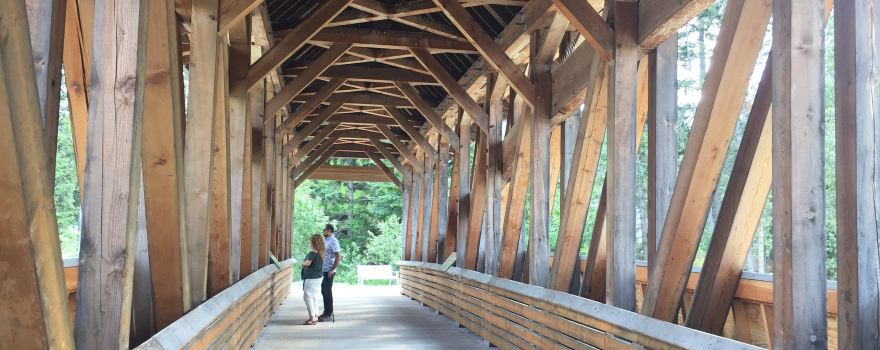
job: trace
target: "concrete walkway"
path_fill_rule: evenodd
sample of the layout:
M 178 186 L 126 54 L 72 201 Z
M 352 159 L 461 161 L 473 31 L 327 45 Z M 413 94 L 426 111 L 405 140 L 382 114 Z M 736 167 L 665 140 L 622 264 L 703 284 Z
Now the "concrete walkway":
M 367 349 L 488 349 L 487 343 L 467 329 L 457 327 L 455 322 L 401 294 L 398 286 L 362 286 L 334 285 L 336 323 L 320 323 L 314 326 L 300 325 L 308 317 L 302 298 L 302 284 L 295 284 L 291 289 L 291 294 L 275 313 L 256 341 L 254 349 L 333 349 L 344 350 Z

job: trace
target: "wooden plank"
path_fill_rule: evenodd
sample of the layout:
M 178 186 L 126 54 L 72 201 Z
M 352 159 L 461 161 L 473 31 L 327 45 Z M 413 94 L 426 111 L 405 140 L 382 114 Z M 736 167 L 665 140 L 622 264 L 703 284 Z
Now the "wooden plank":
M 868 78 L 878 75 L 880 58 L 876 31 L 880 17 L 877 0 L 835 1 L 835 31 L 836 151 L 838 262 L 839 313 L 838 318 L 838 345 L 842 348 L 876 348 L 880 337 L 880 310 L 871 306 L 878 304 L 880 280 L 877 270 L 870 267 L 880 265 L 880 248 L 876 243 L 880 238 L 880 220 L 876 215 L 880 201 L 877 196 L 878 180 L 876 175 L 880 169 L 880 161 L 877 157 L 880 140 L 878 133 L 880 117 L 878 82 Z
M 641 48 L 647 52 L 659 46 L 667 40 L 677 34 L 678 29 L 682 27 L 709 7 L 715 1 L 709 0 L 657 0 L 653 1 L 647 1 L 639 4 L 639 44 Z
M 422 250 L 425 225 L 426 200 L 429 184 L 427 180 L 429 173 L 425 170 L 417 179 L 419 190 L 419 198 L 417 202 L 416 215 L 417 220 L 413 231 L 412 250 L 413 251 L 412 258 L 413 261 L 422 261 Z
M 413 53 L 418 60 L 433 76 L 455 100 L 485 133 L 488 129 L 488 121 L 489 117 L 486 111 L 462 88 L 437 59 L 432 56 L 426 49 L 418 48 L 410 48 L 409 51 Z
M 678 140 L 676 129 L 677 125 L 677 63 L 678 51 L 677 38 L 673 37 L 662 44 L 649 55 L 648 62 L 648 133 L 648 224 L 646 238 L 648 243 L 646 253 L 649 272 L 654 265 L 657 248 L 668 210 L 676 179 L 678 154 L 677 150 Z
M 284 133 L 290 131 L 316 109 L 342 85 L 346 81 L 343 79 L 334 79 L 324 85 L 320 90 L 297 109 L 295 113 L 284 120 L 277 132 Z M 271 110 L 269 104 L 267 104 L 266 115 L 274 115 L 278 110 Z M 283 107 L 279 105 L 278 108 Z
M 245 21 L 245 17 L 256 9 L 260 5 L 264 2 L 261 0 L 221 0 L 219 6 L 219 22 L 218 31 L 221 33 L 225 33 L 229 32 L 237 25 L 241 25 Z
M 83 200 L 83 229 L 79 265 L 75 340 L 77 348 L 123 348 L 129 345 L 132 288 L 133 252 L 140 174 L 140 153 L 143 92 L 145 47 L 146 9 L 137 1 L 96 1 L 92 82 L 90 87 L 89 144 L 87 152 L 88 163 Z
M 635 312 L 635 217 L 636 129 L 636 103 L 638 50 L 636 42 L 638 19 L 638 4 L 616 1 L 612 10 L 615 24 L 615 56 L 609 79 L 607 125 L 608 130 L 607 213 L 613 213 L 606 220 L 607 229 L 606 250 L 606 302 L 610 305 Z
M 182 79 L 178 51 L 176 15 L 172 1 L 156 1 L 150 7 L 147 36 L 144 100 L 144 114 L 151 116 L 143 120 L 144 137 L 142 147 L 144 202 L 146 214 L 146 229 L 150 251 L 149 262 L 153 292 L 153 317 L 157 329 L 162 329 L 180 317 L 190 307 L 188 271 L 185 267 L 186 255 L 186 233 L 184 223 L 183 128 L 183 105 L 179 88 Z
M 593 47 L 596 52 L 606 61 L 611 61 L 614 49 L 613 45 L 614 41 L 614 36 L 612 30 L 605 21 L 588 2 L 575 0 L 552 0 L 555 5 L 584 38 L 586 43 Z
M 441 177 L 439 164 L 435 162 L 433 165 L 432 170 L 434 174 L 432 186 L 432 196 L 430 222 L 428 226 L 427 236 L 425 241 L 426 247 L 425 261 L 430 262 L 438 262 L 438 247 L 437 245 L 439 240 L 440 204 L 440 182 Z M 447 178 L 443 177 L 445 182 Z M 430 167 L 430 164 L 425 165 Z M 446 204 L 444 200 L 444 205 Z
M 465 240 L 465 268 L 476 271 L 477 269 L 484 270 L 477 264 L 480 259 L 481 234 L 484 227 L 484 223 L 486 203 L 486 192 L 487 138 L 484 133 L 478 133 L 478 139 L 475 146 L 473 167 L 471 175 L 471 190 L 469 194 L 470 210 L 467 233 Z
M 698 106 L 679 172 L 660 242 L 655 266 L 661 267 L 652 271 L 645 298 L 642 313 L 659 319 L 671 321 L 679 308 L 682 293 L 694 258 L 710 204 L 721 170 L 726 152 L 746 93 L 748 81 L 742 77 L 751 74 L 758 55 L 769 17 L 769 3 L 761 1 L 733 1 L 726 6 L 717 44 L 712 57 L 711 68 L 703 87 L 704 94 Z
M 260 157 L 260 149 L 254 140 L 258 138 L 254 131 L 254 127 L 256 119 L 254 105 L 263 101 L 258 96 L 259 86 L 250 91 L 246 91 L 245 111 L 243 116 L 244 122 L 243 166 L 241 187 L 241 215 L 238 276 L 239 280 L 253 272 L 256 268 L 253 263 L 253 250 L 255 238 L 254 228 L 258 226 L 258 211 L 254 209 L 258 196 L 258 186 L 253 185 L 260 180 L 253 170 L 260 168 L 255 163 Z M 247 17 L 246 23 L 250 23 L 250 17 Z
M 93 8 L 83 12 L 78 1 L 67 1 L 66 10 L 63 56 L 64 71 L 68 97 L 74 153 L 80 194 L 84 193 L 84 183 L 87 124 L 88 116 L 88 106 L 87 87 L 90 80 L 92 16 Z M 83 1 L 83 5 L 87 5 L 88 1 Z
M 435 175 L 435 169 L 426 158 L 422 156 L 420 163 L 425 168 L 425 174 L 423 178 L 423 204 L 421 210 L 424 216 L 423 225 L 420 226 L 419 237 L 417 243 L 416 260 L 428 261 L 428 251 L 429 237 L 431 229 L 432 218 L 434 215 L 433 207 L 434 201 Z
M 263 165 L 264 136 L 263 131 L 263 117 L 262 113 L 266 98 L 264 82 L 260 82 L 253 88 L 248 91 L 249 99 L 249 115 L 251 119 L 251 160 L 252 164 L 251 175 L 251 218 L 250 269 L 244 268 L 240 271 L 243 277 L 259 269 L 261 233 L 261 218 L 263 213 L 261 209 L 265 183 L 262 175 Z M 247 264 L 245 257 L 246 253 L 242 253 L 242 262 Z M 241 246 L 245 250 L 245 243 Z
M 60 0 L 26 0 L 26 4 L 33 62 L 44 132 L 43 142 L 45 143 L 49 172 L 54 174 L 58 126 L 62 55 L 65 24 L 65 3 Z M 54 177 L 50 177 L 51 183 L 54 183 Z
M 406 214 L 408 216 L 405 236 L 404 239 L 404 259 L 408 261 L 413 260 L 414 254 L 414 239 L 416 235 L 417 215 L 420 192 L 419 185 L 420 181 L 418 178 L 419 175 L 414 174 L 410 179 L 410 197 L 409 201 L 410 205 Z
M 207 280 L 207 297 L 210 298 L 228 287 L 232 282 L 231 246 L 230 193 L 231 189 L 230 178 L 230 139 L 228 93 L 228 51 L 226 47 L 222 47 L 217 52 L 218 58 L 216 67 L 214 125 L 211 160 L 209 206 Z
M 294 79 L 288 83 L 267 103 L 266 110 L 267 114 L 273 114 L 286 106 L 294 97 L 298 95 L 351 47 L 351 43 L 339 43 L 331 46 Z M 341 79 L 339 85 L 346 80 Z
M 498 276 L 504 278 L 512 279 L 514 275 L 514 270 L 517 254 L 520 249 L 520 240 L 523 227 L 523 219 L 526 195 L 529 187 L 528 181 L 530 168 L 532 147 L 531 146 L 531 133 L 527 132 L 531 127 L 534 121 L 532 117 L 530 108 L 520 102 L 514 109 L 516 120 L 515 128 L 522 128 L 517 142 L 513 139 L 518 150 L 513 159 L 513 169 L 503 216 L 501 241 L 499 247 Z M 508 139 L 511 140 L 512 135 L 508 135 Z
M 346 27 L 332 27 L 323 29 L 311 37 L 308 41 L 313 44 L 324 45 L 335 43 L 350 43 L 358 47 L 388 49 L 422 48 L 435 52 L 469 54 L 477 53 L 473 46 L 467 42 L 424 32 L 369 29 Z
M 325 2 L 319 7 L 314 10 L 309 16 L 292 30 L 281 40 L 252 65 L 247 74 L 247 86 L 250 88 L 279 66 L 299 49 L 327 23 L 344 9 L 352 0 L 331 0 Z
M 1 1 L 3 13 L 0 17 L 0 79 L 0 150 L 0 205 L 4 209 L 0 221 L 3 233 L 0 237 L 0 264 L 4 265 L 4 288 L 0 289 L 0 307 L 4 310 L 0 315 L 0 348 L 47 348 L 74 349 L 73 333 L 65 288 L 65 281 L 53 201 L 52 176 L 45 161 L 47 157 L 41 118 L 40 102 L 28 29 L 23 23 L 28 20 L 24 1 Z
M 446 124 L 443 120 L 425 100 L 419 95 L 417 91 L 412 85 L 405 83 L 395 82 L 395 85 L 431 124 L 436 128 L 438 128 L 443 135 L 443 137 L 449 140 L 450 146 L 454 147 L 458 147 L 459 143 L 459 138 Z
M 436 176 L 438 185 L 435 191 L 435 198 L 439 199 L 435 203 L 437 222 L 432 226 L 432 230 L 436 227 L 436 240 L 432 231 L 431 242 L 434 249 L 435 261 L 444 262 L 446 257 L 443 249 L 445 245 L 445 239 L 447 235 L 449 212 L 450 193 L 449 188 L 449 145 L 438 135 L 438 159 L 435 163 L 437 167 Z M 432 255 L 429 249 L 429 256 Z
M 210 180 L 212 165 L 212 147 L 215 118 L 215 99 L 218 40 L 217 33 L 218 0 L 193 0 L 192 27 L 190 41 L 190 71 L 189 80 L 190 88 L 184 142 L 186 205 L 185 209 L 187 234 L 188 271 L 191 306 L 197 306 L 206 299 L 210 198 Z
M 462 268 L 467 268 L 466 256 L 467 246 L 467 239 L 470 227 L 469 223 L 471 218 L 471 169 L 470 148 L 471 122 L 467 116 L 463 114 L 458 127 L 458 131 L 460 140 L 456 154 L 457 160 L 458 186 L 457 193 L 458 215 L 456 221 L 456 249 L 457 257 L 461 257 L 456 260 L 455 265 Z
M 420 85 L 440 85 L 433 76 L 399 68 L 352 65 L 337 66 L 329 67 L 318 75 L 323 78 L 347 78 L 348 81 L 359 81 L 382 82 L 390 83 L 396 81 L 413 83 Z M 284 70 L 285 75 L 300 75 L 305 74 L 305 70 Z M 319 61 L 317 60 L 308 63 L 309 67 Z
M 687 319 L 687 326 L 715 334 L 721 334 L 726 321 L 726 315 L 706 311 L 730 308 L 746 260 L 769 193 L 772 178 L 771 127 L 767 121 L 770 113 L 772 63 L 768 60 L 759 84 L 731 173 L 706 256 Z
M 772 131 L 774 258 L 774 323 L 773 347 L 778 348 L 819 349 L 827 347 L 825 238 L 824 129 L 824 78 L 823 1 L 808 2 L 773 2 L 773 41 L 776 45 L 771 48 L 772 66 Z
M 271 216 L 272 204 L 272 193 L 275 181 L 274 173 L 275 167 L 274 165 L 276 117 L 271 115 L 265 115 L 263 127 L 263 141 L 262 164 L 260 198 L 260 237 L 257 254 L 258 262 L 257 268 L 261 268 L 269 263 L 268 255 L 270 248 L 269 244 L 272 230 Z
M 485 31 L 457 0 L 432 0 L 443 11 L 450 20 L 474 46 L 493 68 L 507 80 L 518 95 L 521 95 L 528 104 L 534 106 L 535 102 L 535 88 L 519 67 L 510 58 L 505 52 Z
M 593 186 L 596 178 L 607 119 L 606 110 L 602 108 L 593 108 L 597 105 L 592 102 L 578 128 L 571 165 L 571 170 L 565 192 L 560 203 L 560 227 L 554 255 L 549 287 L 561 291 L 568 291 L 575 276 L 576 266 L 581 247 Z M 594 81 L 593 88 L 587 90 L 585 100 L 598 102 L 604 106 L 608 90 L 608 78 L 605 74 L 605 65 L 599 60 L 594 60 L 589 69 L 594 72 Z

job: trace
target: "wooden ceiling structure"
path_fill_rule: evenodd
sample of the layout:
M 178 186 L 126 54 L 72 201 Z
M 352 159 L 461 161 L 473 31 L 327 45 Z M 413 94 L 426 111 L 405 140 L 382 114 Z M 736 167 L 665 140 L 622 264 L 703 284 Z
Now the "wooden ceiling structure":
M 168 348 L 248 347 L 289 287 L 296 190 L 307 179 L 393 182 L 402 192 L 404 292 L 445 313 L 501 347 L 681 348 L 693 343 L 750 349 L 746 343 L 784 349 L 877 348 L 880 337 L 880 290 L 877 201 L 879 137 L 877 0 L 728 0 L 681 164 L 677 148 L 677 31 L 714 2 L 699 0 L 0 0 L 0 209 L 0 277 L 0 348 Z M 63 66 L 82 205 L 82 242 L 77 266 L 63 266 L 52 198 Z M 836 198 L 825 198 L 823 32 L 833 7 L 835 11 Z M 772 283 L 741 279 L 745 259 L 771 188 L 775 237 Z M 691 271 L 729 146 L 743 105 L 748 105 L 747 121 L 701 273 Z M 639 147 L 648 151 L 647 267 L 636 266 L 636 173 Z M 836 200 L 839 280 L 834 290 L 826 284 L 825 204 Z M 773 46 L 754 98 L 746 95 L 773 14 Z M 550 246 L 550 209 L 558 197 L 561 215 L 555 248 Z M 331 165 L 333 158 L 370 159 L 375 166 Z M 454 255 L 458 270 L 448 272 L 437 265 Z M 600 198 L 594 221 L 587 220 L 595 190 Z M 600 185 L 599 158 L 607 153 L 607 170 Z M 587 236 L 588 255 L 579 254 Z

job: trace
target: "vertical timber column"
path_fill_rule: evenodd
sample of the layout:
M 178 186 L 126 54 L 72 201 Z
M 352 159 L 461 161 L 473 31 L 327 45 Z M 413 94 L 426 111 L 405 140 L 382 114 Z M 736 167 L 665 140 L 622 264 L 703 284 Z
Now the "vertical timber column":
M 835 0 L 836 152 L 838 263 L 838 345 L 844 349 L 880 349 L 880 270 L 880 219 L 877 214 L 880 210 L 880 131 L 880 38 L 880 3 L 876 0 Z
M 798 1 L 773 0 L 773 10 L 772 84 L 773 215 L 774 237 L 774 323 L 773 347 L 781 349 L 823 349 L 827 347 L 826 284 L 824 213 L 825 200 L 824 165 L 824 82 L 823 67 L 824 45 L 824 4 L 822 0 Z
M 440 224 L 441 198 L 446 195 L 445 190 L 441 195 L 441 180 L 446 181 L 447 177 L 440 173 L 440 165 L 438 160 L 432 168 L 432 172 L 434 172 L 433 183 L 431 211 L 429 229 L 426 244 L 426 261 L 436 263 L 438 259 L 438 248 Z M 442 199 L 443 207 L 444 214 L 446 210 L 445 206 L 446 201 Z M 439 133 L 436 140 L 439 142 Z
M 264 159 L 264 117 L 263 113 L 266 100 L 265 87 L 265 80 L 258 83 L 248 91 L 251 117 L 251 124 L 250 128 L 252 135 L 251 139 L 252 165 L 252 175 L 251 194 L 252 198 L 251 207 L 251 241 L 250 272 L 255 271 L 261 267 L 263 242 L 263 197 L 265 193 Z M 254 53 L 260 50 L 252 45 L 252 62 L 254 58 Z
M 607 211 L 606 268 L 606 302 L 610 305 L 634 312 L 636 307 L 635 288 L 635 217 L 636 107 L 638 47 L 636 41 L 638 30 L 638 3 L 623 1 L 613 1 L 611 12 L 615 31 L 615 57 L 609 82 L 607 127 L 608 131 Z
M 423 175 L 421 174 L 416 175 L 415 167 L 412 167 L 413 171 L 413 197 L 411 202 L 414 203 L 411 210 L 411 217 L 410 230 L 411 234 L 410 236 L 411 240 L 408 249 L 410 253 L 410 258 L 414 261 L 418 260 L 416 257 L 416 251 L 418 232 L 420 230 L 421 224 L 419 220 L 421 217 L 420 212 L 421 212 L 420 208 L 422 204 L 423 196 L 423 186 L 422 182 Z
M 431 166 L 430 161 L 425 153 L 421 152 L 422 168 L 425 169 L 425 175 L 423 178 L 423 195 L 422 204 L 420 222 L 420 230 L 416 256 L 417 260 L 424 261 L 428 261 L 428 245 L 433 213 L 433 201 L 435 184 L 434 177 L 434 168 Z
M 65 23 L 65 0 L 26 0 L 28 19 L 27 23 L 29 28 L 33 58 L 34 71 L 36 79 L 44 135 L 43 139 L 46 151 L 49 173 L 54 175 L 57 143 L 62 58 Z M 50 177 L 50 183 L 54 183 L 54 176 Z
M 40 112 L 39 96 L 35 76 L 29 35 L 25 24 L 28 14 L 22 0 L 2 0 L 0 4 L 0 70 L 0 150 L 0 208 L 4 209 L 0 217 L 0 265 L 15 267 L 3 269 L 4 288 L 0 289 L 0 348 L 19 349 L 70 349 L 74 348 L 53 199 L 52 176 L 45 161 L 47 157 Z
M 490 74 L 487 81 L 487 90 L 488 98 L 487 106 L 489 118 L 489 127 L 487 131 L 486 192 L 486 226 L 485 259 L 486 263 L 485 272 L 490 275 L 497 275 L 498 267 L 498 260 L 501 232 L 502 212 L 501 214 L 502 190 L 504 185 L 503 170 L 503 149 L 501 129 L 501 122 L 504 118 L 504 94 L 508 86 L 494 74 Z
M 146 73 L 144 92 L 144 115 L 150 116 L 143 120 L 144 135 L 142 149 L 144 198 L 147 237 L 149 248 L 149 262 L 153 292 L 153 312 L 156 329 L 162 329 L 182 316 L 190 307 L 187 261 L 185 220 L 184 213 L 183 110 L 180 87 L 182 76 L 181 66 L 179 60 L 177 24 L 173 0 L 158 0 L 150 3 L 147 38 Z
M 80 195 L 84 190 L 84 182 L 87 123 L 88 117 L 88 101 L 86 88 L 91 78 L 91 49 L 93 9 L 87 1 L 80 1 L 72 0 L 67 1 L 64 36 L 63 60 L 65 80 L 67 88 L 73 145 L 75 157 Z
M 677 39 L 675 34 L 649 54 L 648 63 L 648 143 L 648 198 L 647 263 L 649 273 L 654 264 L 656 253 L 675 184 L 678 152 L 677 147 L 678 142 L 676 130 L 677 122 L 677 60 L 678 50 Z
M 146 3 L 138 0 L 100 0 L 95 2 L 94 41 L 92 83 L 89 96 L 90 103 L 88 131 L 87 163 L 83 209 L 83 226 L 79 268 L 75 330 L 76 349 L 128 348 L 130 331 L 135 234 L 141 169 L 141 124 L 143 113 L 143 92 L 146 45 Z
M 209 229 L 210 184 L 213 155 L 212 149 L 215 115 L 215 85 L 217 61 L 218 27 L 217 23 L 219 0 L 192 0 L 192 18 L 190 42 L 189 85 L 190 89 L 185 132 L 184 167 L 185 171 L 187 247 L 191 306 L 195 307 L 206 299 Z
M 450 192 L 449 185 L 449 146 L 447 142 L 443 137 L 442 134 L 438 134 L 438 144 L 437 148 L 438 154 L 436 176 L 438 180 L 438 185 L 434 195 L 439 199 L 436 202 L 437 208 L 436 212 L 437 218 L 436 228 L 438 232 L 436 242 L 432 243 L 435 248 L 435 261 L 442 263 L 445 259 L 449 252 L 444 249 L 448 230 Z
M 409 218 L 410 198 L 412 184 L 404 178 L 402 182 L 403 185 L 401 191 L 402 210 L 401 215 L 402 224 L 401 226 L 402 230 L 401 234 L 402 236 L 401 243 L 402 247 L 401 252 L 401 260 L 409 260 L 407 256 L 407 238 Z
M 459 145 L 457 154 L 458 160 L 458 194 L 457 192 L 458 202 L 457 234 L 456 249 L 457 255 L 456 266 L 462 268 L 467 268 L 466 259 L 466 252 L 467 240 L 471 209 L 471 168 L 470 151 L 471 127 L 472 121 L 465 113 L 461 118 L 459 126 Z
M 272 228 L 272 196 L 274 180 L 275 119 L 274 115 L 265 115 L 263 122 L 263 142 L 262 181 L 260 193 L 261 197 L 260 204 L 260 236 L 258 256 L 258 269 L 268 264 L 268 257 Z M 269 85 L 263 80 L 263 85 L 267 90 Z M 265 101 L 265 89 L 263 92 Z
M 445 261 L 452 253 L 456 252 L 457 246 L 458 212 L 458 192 L 459 184 L 458 161 L 457 150 L 451 150 L 453 155 L 451 177 L 449 191 L 449 195 L 447 216 L 445 234 L 442 238 L 443 242 L 443 255 L 441 260 Z M 440 154 L 438 158 L 443 157 L 448 157 L 449 147 L 448 144 L 445 149 L 448 153 L 444 156 Z
M 250 145 L 247 144 L 250 139 L 250 131 L 248 107 L 248 93 L 246 83 L 246 76 L 250 63 L 250 35 L 248 23 L 249 19 L 245 18 L 236 22 L 228 31 L 230 45 L 228 49 L 228 77 L 229 135 L 230 221 L 230 237 L 232 281 L 237 282 L 241 276 L 242 243 L 247 235 L 244 223 L 248 221 L 244 218 L 249 214 L 249 193 L 249 179 L 245 179 L 250 168 Z
M 550 62 L 540 62 L 539 55 L 544 37 L 548 34 L 547 30 L 531 34 L 530 58 L 534 63 L 530 65 L 532 81 L 535 85 L 536 95 L 536 102 L 533 108 L 533 115 L 534 121 L 531 130 L 522 130 L 531 133 L 532 143 L 532 152 L 530 178 L 530 201 L 531 207 L 529 244 L 528 249 L 528 261 L 529 283 L 538 286 L 547 287 L 549 283 L 549 232 L 551 200 L 550 195 L 550 142 L 552 127 L 552 102 L 551 93 L 552 79 Z
M 229 137 L 229 122 L 227 64 L 228 49 L 224 46 L 216 51 L 218 56 L 216 69 L 215 90 L 214 131 L 212 145 L 211 175 L 210 191 L 208 260 L 207 297 L 210 298 L 231 285 L 232 270 L 230 260 L 231 255 L 230 206 Z
M 241 133 L 243 134 L 243 142 L 241 190 L 240 215 L 239 265 L 237 269 L 237 278 L 240 279 L 250 274 L 254 269 L 251 261 L 253 256 L 252 249 L 254 240 L 253 229 L 258 220 L 254 220 L 254 194 L 259 193 L 254 190 L 254 178 L 255 159 L 259 158 L 254 142 L 255 138 L 253 130 L 255 95 L 258 88 L 248 91 L 245 86 L 244 93 L 244 106 L 241 112 L 233 112 L 233 115 L 241 115 L 243 122 Z M 230 38 L 238 38 L 230 43 L 230 66 L 238 64 L 239 56 L 242 52 L 246 54 L 247 66 L 251 61 L 251 52 L 252 48 L 250 44 L 251 30 L 251 16 L 247 16 L 243 22 L 235 25 L 230 31 Z M 230 72 L 231 86 L 230 97 L 233 102 L 239 98 L 237 94 L 239 85 L 246 81 L 240 76 Z M 243 31 L 245 40 L 241 41 Z M 236 76 L 240 81 L 233 80 Z M 235 111 L 235 107 L 230 108 Z
M 406 197 L 405 202 L 404 213 L 403 228 L 404 232 L 403 241 L 403 260 L 408 261 L 412 260 L 412 253 L 410 248 L 411 246 L 413 233 L 412 228 L 413 227 L 412 223 L 414 219 L 412 215 L 412 211 L 416 204 L 415 199 L 416 184 L 415 183 L 415 174 L 412 175 L 407 183 L 405 194 Z

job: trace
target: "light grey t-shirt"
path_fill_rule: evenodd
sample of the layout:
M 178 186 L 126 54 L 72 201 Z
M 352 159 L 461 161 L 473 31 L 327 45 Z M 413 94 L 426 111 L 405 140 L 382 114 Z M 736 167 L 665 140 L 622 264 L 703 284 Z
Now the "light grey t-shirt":
M 335 258 L 335 254 L 340 252 L 340 246 L 338 241 L 334 234 L 330 236 L 325 238 L 325 258 L 323 264 L 323 272 L 328 272 L 333 265 Z

